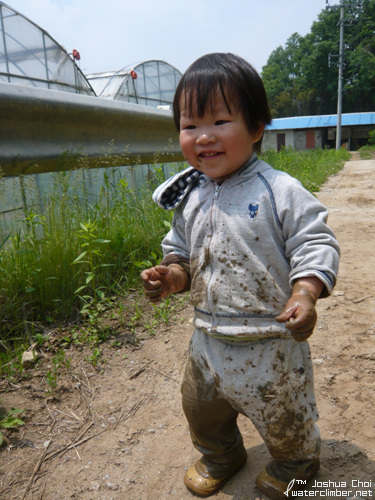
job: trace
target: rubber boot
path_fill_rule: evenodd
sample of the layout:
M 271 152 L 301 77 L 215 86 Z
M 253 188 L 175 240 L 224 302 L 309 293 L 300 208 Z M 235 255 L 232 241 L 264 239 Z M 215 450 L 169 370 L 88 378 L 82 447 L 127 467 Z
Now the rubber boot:
M 184 482 L 187 488 L 195 494 L 202 497 L 207 497 L 214 494 L 217 491 L 232 477 L 240 470 L 247 460 L 247 455 L 245 450 L 231 463 L 224 464 L 216 463 L 204 456 L 189 468 L 184 477 Z
M 306 484 L 314 478 L 319 470 L 320 464 L 319 457 L 313 460 L 290 462 L 277 462 L 274 460 L 267 465 L 258 476 L 256 480 L 256 486 L 272 500 L 283 500 L 291 495 L 291 491 L 306 489 Z

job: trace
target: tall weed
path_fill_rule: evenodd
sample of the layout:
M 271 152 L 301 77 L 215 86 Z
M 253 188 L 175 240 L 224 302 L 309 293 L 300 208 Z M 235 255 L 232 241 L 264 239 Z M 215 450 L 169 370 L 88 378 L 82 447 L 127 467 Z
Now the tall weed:
M 24 218 L 18 223 L 16 232 L 7 236 L 0 246 L 0 335 L 2 348 L 11 349 L 14 342 L 30 341 L 49 322 L 54 325 L 77 317 L 82 308 L 82 295 L 76 291 L 85 288 L 85 300 L 90 303 L 89 293 L 93 302 L 104 295 L 122 293 L 138 283 L 139 269 L 135 263 L 144 260 L 153 252 L 161 259 L 160 241 L 166 232 L 165 221 L 170 222 L 172 215 L 155 206 L 150 199 L 155 184 L 161 180 L 162 168 L 156 167 L 148 183 L 140 190 L 131 189 L 125 176 L 116 175 L 116 168 L 97 171 L 101 187 L 97 194 L 90 193 L 85 180 L 85 170 L 58 173 L 54 177 L 54 185 L 50 187 L 50 195 L 40 203 L 28 204 Z M 93 251 L 89 265 L 73 265 L 84 249 L 83 228 L 91 224 L 95 235 L 88 248 Z M 43 213 L 36 210 L 43 205 Z M 92 245 L 101 246 L 100 251 Z

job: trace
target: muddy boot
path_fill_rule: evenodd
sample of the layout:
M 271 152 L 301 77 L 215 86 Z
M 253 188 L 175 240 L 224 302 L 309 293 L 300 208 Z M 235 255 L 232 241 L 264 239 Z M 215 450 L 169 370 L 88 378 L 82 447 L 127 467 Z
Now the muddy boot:
M 315 477 L 319 469 L 320 462 L 317 458 L 312 460 L 292 462 L 277 462 L 273 460 L 270 464 L 268 464 L 258 476 L 256 480 L 256 484 L 259 489 L 269 497 L 274 500 L 284 500 L 288 495 L 291 496 L 291 491 L 306 489 L 306 484 Z
M 205 457 L 201 458 L 192 466 L 188 469 L 184 477 L 184 482 L 187 488 L 198 496 L 207 497 L 213 494 L 221 488 L 225 483 L 227 481 L 238 472 L 246 462 L 247 458 L 246 450 L 234 461 L 228 464 L 221 464 L 215 463 Z

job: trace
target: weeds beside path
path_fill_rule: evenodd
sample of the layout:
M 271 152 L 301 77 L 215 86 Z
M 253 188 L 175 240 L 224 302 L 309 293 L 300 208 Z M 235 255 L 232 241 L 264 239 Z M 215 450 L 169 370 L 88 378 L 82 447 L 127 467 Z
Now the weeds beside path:
M 144 188 L 139 191 L 130 188 L 126 177 L 122 177 L 115 167 L 102 173 L 99 195 L 95 198 L 83 189 L 84 170 L 76 170 L 72 177 L 63 171 L 51 178 L 50 195 L 45 199 L 27 203 L 33 192 L 32 182 L 22 179 L 24 190 L 24 217 L 14 229 L 4 228 L 0 219 L 0 373 L 10 365 L 10 372 L 21 368 L 20 359 L 23 350 L 35 341 L 39 342 L 47 331 L 70 321 L 89 320 L 89 324 L 99 330 L 98 316 L 113 304 L 113 298 L 138 285 L 140 269 L 157 264 L 161 259 L 160 241 L 171 226 L 172 213 L 161 209 L 151 202 L 151 193 L 155 186 L 164 180 L 164 166 L 154 165 L 148 176 Z M 348 153 L 343 150 L 317 150 L 300 152 L 290 149 L 279 152 L 268 151 L 263 158 L 276 168 L 296 176 L 309 191 L 317 191 L 325 180 L 342 168 L 342 164 Z M 105 336 L 107 332 L 99 332 L 98 336 Z M 176 169 L 184 167 L 175 165 Z

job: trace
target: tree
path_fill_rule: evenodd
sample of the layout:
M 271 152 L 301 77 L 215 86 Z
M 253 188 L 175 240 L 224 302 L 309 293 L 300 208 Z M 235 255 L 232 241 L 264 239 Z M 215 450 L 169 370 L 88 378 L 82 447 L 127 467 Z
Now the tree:
M 310 33 L 303 37 L 296 32 L 288 39 L 284 49 L 280 46 L 272 52 L 262 71 L 262 76 L 270 102 L 274 117 L 313 114 L 331 114 L 336 112 L 337 108 L 339 29 L 340 9 L 335 8 L 322 11 L 312 26 Z M 343 93 L 343 112 L 368 111 L 375 110 L 375 0 L 364 0 L 359 8 L 357 0 L 346 0 L 345 5 L 344 52 Z

